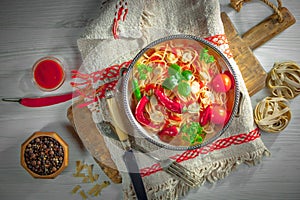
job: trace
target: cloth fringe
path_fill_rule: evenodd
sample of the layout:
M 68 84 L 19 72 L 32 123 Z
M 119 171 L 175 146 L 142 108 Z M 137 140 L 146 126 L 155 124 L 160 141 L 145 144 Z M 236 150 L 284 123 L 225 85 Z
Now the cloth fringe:
M 255 151 L 251 152 L 235 157 L 235 156 L 222 159 L 196 169 L 192 170 L 195 174 L 198 174 L 201 178 L 198 186 L 203 186 L 206 182 L 212 184 L 228 176 L 233 170 L 237 170 L 237 167 L 242 164 L 245 164 L 249 166 L 254 166 L 258 164 L 262 161 L 263 157 L 269 157 L 271 154 L 268 149 L 262 148 Z M 187 195 L 190 190 L 193 189 L 181 181 L 177 180 L 173 178 L 171 178 L 166 181 L 160 184 L 149 187 L 146 183 L 145 185 L 149 199 L 165 200 L 166 199 L 177 199 L 186 195 Z M 123 199 L 136 199 L 135 193 L 131 184 L 129 190 L 123 190 Z

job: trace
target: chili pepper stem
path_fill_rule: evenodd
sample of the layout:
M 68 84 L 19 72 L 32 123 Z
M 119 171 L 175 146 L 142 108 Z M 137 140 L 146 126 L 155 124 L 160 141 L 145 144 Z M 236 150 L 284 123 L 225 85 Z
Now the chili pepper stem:
M 9 102 L 20 102 L 21 99 L 19 98 L 2 98 L 2 101 Z

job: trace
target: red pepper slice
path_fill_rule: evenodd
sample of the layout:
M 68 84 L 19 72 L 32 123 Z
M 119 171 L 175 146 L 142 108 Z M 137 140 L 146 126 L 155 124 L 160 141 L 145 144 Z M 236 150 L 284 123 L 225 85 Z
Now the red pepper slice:
M 149 59 L 151 61 L 161 60 L 161 57 L 158 56 L 154 56 Z
M 160 65 L 164 66 L 165 64 L 165 62 L 157 60 L 153 61 L 153 63 L 155 63 L 159 66 Z
M 172 136 L 176 136 L 178 133 L 177 127 L 174 125 L 169 127 L 168 127 L 159 132 L 158 135 L 165 135 Z
M 201 111 L 200 113 L 199 122 L 201 126 L 205 126 L 211 119 L 212 113 L 212 106 L 210 105 L 211 106 L 207 106 L 202 113 Z
M 182 114 L 181 104 L 177 102 L 173 101 L 166 96 L 163 92 L 157 89 L 156 88 L 155 92 L 154 92 L 159 102 L 169 110 L 180 114 L 181 112 Z
M 157 89 L 162 91 L 164 89 L 159 85 L 155 84 L 151 83 L 152 84 L 146 84 L 145 88 L 144 89 L 146 93 L 147 91 L 147 94 L 150 90 L 154 90 L 153 91 Z
M 147 94 L 150 90 L 154 89 L 153 90 L 157 88 L 158 87 L 154 84 L 147 84 L 145 87 L 145 92 L 147 92 Z
M 150 125 L 151 121 L 147 118 L 146 117 L 144 114 L 145 107 L 146 105 L 149 101 L 149 100 L 147 96 L 143 96 L 138 103 L 135 111 L 135 116 L 137 120 L 137 121 L 143 125 L 147 126 Z

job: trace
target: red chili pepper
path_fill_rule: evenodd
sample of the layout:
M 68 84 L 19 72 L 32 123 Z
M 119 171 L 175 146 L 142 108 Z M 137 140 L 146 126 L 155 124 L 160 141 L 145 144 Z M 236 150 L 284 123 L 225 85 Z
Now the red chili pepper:
M 161 60 L 161 57 L 157 56 L 153 56 L 148 60 L 150 61 Z
M 159 86 L 153 83 L 149 83 L 151 84 L 147 84 L 145 87 L 145 92 L 147 92 L 147 94 L 150 90 L 154 90 L 153 91 L 157 89 L 160 90 L 162 89 L 161 86 Z
M 145 107 L 146 105 L 149 101 L 149 100 L 147 96 L 143 96 L 138 103 L 135 111 L 135 116 L 137 120 L 137 121 L 143 125 L 147 126 L 150 125 L 151 121 L 147 118 L 146 117 L 144 114 Z
M 155 92 L 154 92 L 159 102 L 169 110 L 177 113 L 182 113 L 182 111 L 180 103 L 179 103 L 175 101 L 173 101 L 166 96 L 163 92 L 158 89 L 156 89 Z
M 178 133 L 177 127 L 174 125 L 169 127 L 168 127 L 159 132 L 158 135 L 165 135 L 172 136 L 176 136 Z
M 200 113 L 199 122 L 201 126 L 205 126 L 211 119 L 212 111 L 212 106 L 207 106 L 202 113 L 201 111 Z
M 150 90 L 154 89 L 152 90 L 156 89 L 157 86 L 154 84 L 147 84 L 145 87 L 145 92 L 147 92 L 147 94 Z

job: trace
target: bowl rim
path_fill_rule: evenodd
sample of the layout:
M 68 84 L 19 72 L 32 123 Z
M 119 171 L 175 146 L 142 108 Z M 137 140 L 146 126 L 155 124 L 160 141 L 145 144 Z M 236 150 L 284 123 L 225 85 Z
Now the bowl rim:
M 122 94 L 122 103 L 124 103 L 124 107 L 125 113 L 130 122 L 134 129 L 147 140 L 152 143 L 159 147 L 164 148 L 171 150 L 176 150 L 180 151 L 185 150 L 192 150 L 200 148 L 205 146 L 211 143 L 221 136 L 228 128 L 231 124 L 237 113 L 240 99 L 240 95 L 239 82 L 236 73 L 231 64 L 229 60 L 221 50 L 215 45 L 202 38 L 193 35 L 181 34 L 176 35 L 172 35 L 161 38 L 154 41 L 150 43 L 136 54 L 136 55 L 130 64 L 128 68 L 126 73 L 122 79 L 123 82 L 121 90 Z M 211 138 L 209 140 L 205 141 L 200 144 L 192 146 L 177 146 L 171 145 L 162 141 L 158 141 L 152 138 L 147 132 L 136 120 L 134 116 L 130 107 L 130 104 L 128 96 L 128 87 L 129 81 L 133 67 L 138 60 L 146 51 L 159 44 L 174 39 L 187 39 L 196 41 L 202 43 L 210 48 L 214 51 L 219 55 L 220 55 L 222 59 L 225 63 L 227 67 L 230 71 L 234 78 L 235 84 L 235 94 L 234 92 L 235 97 L 233 107 L 231 112 L 231 116 L 223 128 Z

